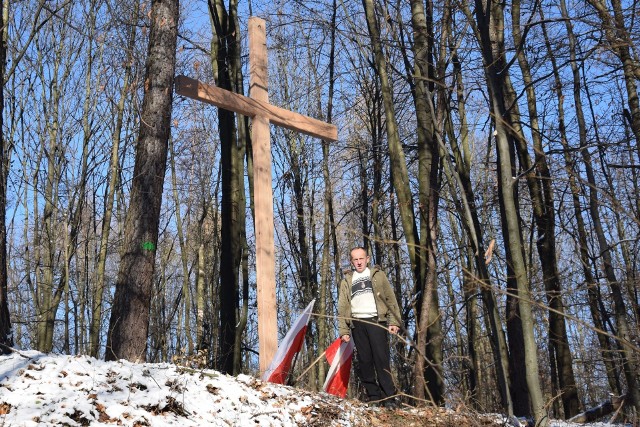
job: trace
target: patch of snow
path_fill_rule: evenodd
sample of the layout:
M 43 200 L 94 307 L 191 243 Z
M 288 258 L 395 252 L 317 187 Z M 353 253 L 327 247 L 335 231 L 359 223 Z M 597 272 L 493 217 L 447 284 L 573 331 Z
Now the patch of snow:
M 273 426 L 296 426 L 306 422 L 314 416 L 313 407 L 317 400 L 310 393 L 288 387 L 263 382 L 246 375 L 231 377 L 212 370 L 193 370 L 166 363 L 132 363 L 127 361 L 107 362 L 84 356 L 46 355 L 32 350 L 0 357 L 0 425 L 16 426 L 71 425 L 113 426 L 115 422 L 123 425 L 178 426 L 244 426 L 248 425 Z M 351 425 L 350 413 L 341 418 L 338 413 L 334 425 Z M 323 394 L 323 399 L 338 403 L 339 399 Z
M 107 362 L 86 356 L 75 356 L 44 354 L 34 351 L 23 351 L 0 357 L 0 426 L 47 426 L 56 425 L 79 426 L 207 426 L 264 426 L 283 427 L 315 424 L 325 426 L 371 426 L 371 414 L 381 410 L 356 401 L 261 381 L 247 375 L 230 376 L 211 370 L 196 370 L 167 363 L 134 363 L 126 361 Z M 575 427 L 579 425 L 554 420 L 551 427 Z M 419 409 L 407 409 L 407 416 L 419 414 Z M 589 426 L 605 427 L 611 424 L 597 423 Z

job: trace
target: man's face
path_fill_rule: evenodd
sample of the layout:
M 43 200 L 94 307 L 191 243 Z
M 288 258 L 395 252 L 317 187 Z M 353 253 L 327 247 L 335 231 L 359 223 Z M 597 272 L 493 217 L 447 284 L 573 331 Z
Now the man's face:
M 369 262 L 370 258 L 363 249 L 354 249 L 351 253 L 351 263 L 357 272 L 360 273 L 366 269 Z

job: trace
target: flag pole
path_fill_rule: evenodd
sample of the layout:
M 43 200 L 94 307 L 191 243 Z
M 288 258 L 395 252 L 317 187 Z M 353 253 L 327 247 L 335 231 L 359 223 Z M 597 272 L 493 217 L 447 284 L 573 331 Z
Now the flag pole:
M 292 381 L 292 374 L 300 352 L 299 350 L 295 355 L 291 364 L 291 368 L 287 376 L 287 378 L 286 385 L 293 386 L 295 385 L 295 382 Z
M 326 353 L 326 350 L 317 358 L 300 374 L 291 385 L 295 385 L 306 373 L 324 357 Z

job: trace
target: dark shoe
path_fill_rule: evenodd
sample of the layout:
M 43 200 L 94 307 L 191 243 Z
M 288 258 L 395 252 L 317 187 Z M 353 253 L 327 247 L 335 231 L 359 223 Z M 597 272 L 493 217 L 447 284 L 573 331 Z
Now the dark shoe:
M 370 407 L 382 407 L 383 405 L 383 401 L 377 399 L 375 400 L 370 399 L 365 403 Z
M 389 410 L 395 410 L 399 408 L 399 405 L 396 399 L 392 398 L 391 398 L 382 402 L 382 406 Z

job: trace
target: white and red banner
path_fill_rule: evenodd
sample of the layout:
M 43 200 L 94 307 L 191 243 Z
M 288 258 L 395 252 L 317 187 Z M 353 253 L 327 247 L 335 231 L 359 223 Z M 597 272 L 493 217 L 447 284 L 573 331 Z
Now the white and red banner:
M 352 339 L 347 342 L 342 341 L 339 337 L 327 349 L 325 354 L 330 366 L 323 388 L 325 392 L 341 397 L 345 397 L 348 388 L 351 369 L 352 359 L 354 348 L 353 340 Z
M 280 344 L 276 353 L 267 370 L 262 376 L 262 380 L 280 384 L 284 384 L 288 376 L 291 366 L 293 358 L 297 352 L 301 349 L 307 328 L 308 322 L 315 302 L 315 298 L 305 309 L 292 326 Z

